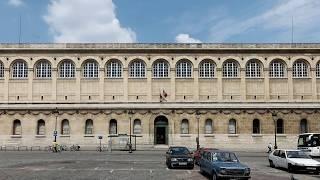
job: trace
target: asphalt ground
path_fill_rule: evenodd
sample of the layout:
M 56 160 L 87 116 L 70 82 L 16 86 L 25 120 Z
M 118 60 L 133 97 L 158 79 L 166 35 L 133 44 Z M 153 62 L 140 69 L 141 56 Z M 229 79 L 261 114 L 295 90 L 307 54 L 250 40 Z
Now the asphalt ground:
M 116 180 L 120 179 L 127 180 L 142 180 L 185 179 L 193 179 L 200 180 L 210 178 L 199 173 L 199 169 L 196 165 L 194 169 L 168 169 L 165 164 L 165 151 L 153 150 L 155 151 L 136 151 L 131 154 L 125 151 L 103 152 L 86 151 L 53 153 L 40 151 L 38 152 L 14 151 L 0 152 L 0 180 L 7 179 L 22 179 L 28 180 L 35 179 L 39 180 L 64 179 L 78 179 L 82 180 L 95 179 L 100 180 L 105 179 Z M 304 174 L 296 173 L 292 175 L 281 169 L 270 168 L 267 159 L 267 153 L 236 152 L 241 162 L 248 165 L 252 171 L 252 179 L 263 180 L 288 180 L 292 178 L 304 180 L 320 179 L 320 175 L 308 174 Z

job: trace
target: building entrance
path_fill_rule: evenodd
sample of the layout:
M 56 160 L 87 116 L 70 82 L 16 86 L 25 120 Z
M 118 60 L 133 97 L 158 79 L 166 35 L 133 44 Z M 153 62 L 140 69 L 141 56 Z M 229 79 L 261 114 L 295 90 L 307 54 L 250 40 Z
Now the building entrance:
M 155 119 L 154 124 L 154 143 L 157 144 L 168 144 L 168 119 L 166 117 L 162 116 L 159 116 Z

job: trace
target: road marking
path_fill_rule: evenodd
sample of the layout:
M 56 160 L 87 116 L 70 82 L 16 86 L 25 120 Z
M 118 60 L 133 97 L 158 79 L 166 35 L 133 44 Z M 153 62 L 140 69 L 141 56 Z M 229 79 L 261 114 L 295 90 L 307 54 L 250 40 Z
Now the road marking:
M 130 169 L 133 170 L 133 168 Z
M 167 167 L 166 170 L 169 170 Z
M 61 170 L 65 167 L 59 167 L 58 170 Z
M 191 171 L 189 170 L 186 171 L 190 174 L 191 174 Z
M 151 175 L 153 171 L 150 169 L 150 171 L 149 169 L 150 173 Z
M 96 167 L 95 169 L 94 167 L 94 170 L 98 170 L 99 168 L 100 167 Z
M 114 169 L 110 170 L 110 173 L 113 173 L 114 170 L 112 170 Z

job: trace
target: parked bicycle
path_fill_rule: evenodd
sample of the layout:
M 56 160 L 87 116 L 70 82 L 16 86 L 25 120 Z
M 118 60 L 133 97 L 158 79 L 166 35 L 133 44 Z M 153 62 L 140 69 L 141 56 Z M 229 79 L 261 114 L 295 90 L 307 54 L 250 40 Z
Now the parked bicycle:
M 76 146 L 74 143 L 71 147 L 70 145 L 70 151 L 80 151 L 80 147 L 77 143 Z

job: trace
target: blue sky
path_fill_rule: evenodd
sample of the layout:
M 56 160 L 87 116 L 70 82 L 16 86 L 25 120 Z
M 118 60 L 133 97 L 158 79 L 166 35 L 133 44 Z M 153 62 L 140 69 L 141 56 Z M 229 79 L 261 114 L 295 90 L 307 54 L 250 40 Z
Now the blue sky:
M 37 43 L 54 42 L 177 42 L 184 43 L 193 42 L 216 43 L 234 42 L 241 43 L 280 43 L 291 42 L 292 20 L 293 19 L 294 42 L 302 42 L 311 43 L 320 41 L 320 0 L 219 0 L 112 0 L 0 0 L 0 19 L 1 23 L 0 34 L 0 43 L 14 43 L 19 41 L 19 19 L 21 15 L 22 29 L 21 42 Z

